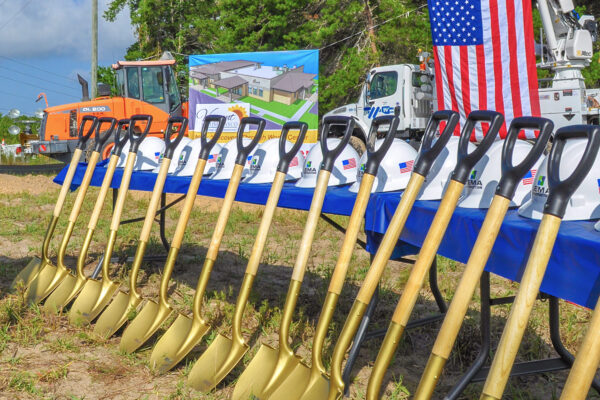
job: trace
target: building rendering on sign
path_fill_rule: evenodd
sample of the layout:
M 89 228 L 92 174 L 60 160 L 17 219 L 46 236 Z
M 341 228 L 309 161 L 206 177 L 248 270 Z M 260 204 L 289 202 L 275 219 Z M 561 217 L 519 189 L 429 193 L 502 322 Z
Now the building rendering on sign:
M 315 74 L 304 73 L 304 66 L 266 66 L 259 62 L 237 60 L 235 61 L 226 61 L 195 66 L 190 67 L 190 74 L 193 84 L 216 89 L 217 93 L 227 92 L 231 101 L 243 96 L 248 96 L 268 102 L 277 102 L 289 105 L 300 99 L 309 98 L 313 89 Z

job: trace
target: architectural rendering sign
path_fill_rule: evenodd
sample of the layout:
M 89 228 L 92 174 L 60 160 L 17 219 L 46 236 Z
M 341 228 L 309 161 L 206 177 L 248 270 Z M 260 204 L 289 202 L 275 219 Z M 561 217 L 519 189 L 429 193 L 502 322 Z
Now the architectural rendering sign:
M 227 117 L 227 126 L 219 141 L 224 142 L 234 139 L 241 118 L 251 115 L 264 118 L 267 122 L 262 141 L 279 136 L 283 124 L 288 121 L 304 121 L 310 126 L 305 141 L 304 150 L 317 140 L 318 118 L 318 50 L 291 51 L 242 53 L 199 55 L 190 56 L 189 69 L 190 136 L 199 136 L 204 117 L 209 114 L 219 114 Z

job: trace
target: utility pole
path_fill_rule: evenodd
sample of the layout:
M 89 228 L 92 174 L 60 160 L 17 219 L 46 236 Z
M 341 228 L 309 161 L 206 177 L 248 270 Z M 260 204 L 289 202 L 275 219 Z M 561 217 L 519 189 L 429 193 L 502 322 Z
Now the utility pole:
M 92 33 L 92 39 L 91 64 L 91 98 L 94 99 L 97 95 L 97 76 L 98 54 L 98 0 L 92 0 L 92 23 L 91 27 Z

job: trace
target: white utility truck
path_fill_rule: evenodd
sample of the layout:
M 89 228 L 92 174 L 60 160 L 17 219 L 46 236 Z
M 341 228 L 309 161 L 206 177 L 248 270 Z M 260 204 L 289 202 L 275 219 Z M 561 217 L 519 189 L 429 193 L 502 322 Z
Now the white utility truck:
M 541 60 L 537 67 L 551 71 L 552 77 L 539 80 L 541 115 L 554 121 L 556 129 L 567 125 L 578 124 L 596 124 L 600 122 L 600 89 L 587 89 L 582 73 L 583 69 L 591 64 L 593 53 L 593 43 L 599 38 L 595 18 L 589 14 L 580 17 L 576 14 L 572 0 L 538 0 L 537 4 L 541 17 L 543 29 L 542 43 L 536 46 L 536 51 Z M 410 139 L 419 139 L 436 104 L 436 98 L 433 58 L 427 52 L 420 52 L 419 57 L 420 65 L 404 64 L 392 65 L 373 68 L 367 75 L 366 81 L 357 102 L 334 109 L 324 116 L 341 115 L 350 116 L 355 119 L 354 148 L 358 139 L 364 142 L 373 118 L 380 115 L 393 114 L 397 106 L 400 120 L 398 127 L 398 137 Z

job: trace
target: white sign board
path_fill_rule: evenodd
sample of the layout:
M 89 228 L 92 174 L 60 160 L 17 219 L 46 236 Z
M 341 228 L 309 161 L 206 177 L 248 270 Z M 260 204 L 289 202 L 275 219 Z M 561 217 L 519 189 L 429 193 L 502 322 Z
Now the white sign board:
M 250 103 L 238 103 L 201 104 L 196 104 L 195 123 L 196 131 L 200 132 L 203 126 L 204 120 L 207 115 L 221 115 L 226 117 L 226 123 L 223 132 L 237 132 L 241 119 L 250 115 Z M 212 130 L 216 129 L 216 124 L 212 123 L 208 128 Z

